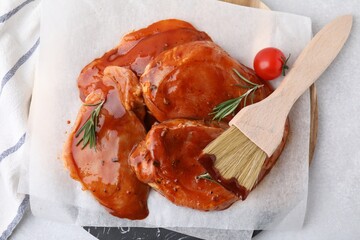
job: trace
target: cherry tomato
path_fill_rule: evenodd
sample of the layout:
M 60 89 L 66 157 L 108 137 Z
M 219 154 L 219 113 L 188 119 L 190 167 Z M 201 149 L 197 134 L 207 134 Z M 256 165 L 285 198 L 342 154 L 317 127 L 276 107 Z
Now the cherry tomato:
M 278 77 L 283 73 L 284 76 L 285 74 L 285 70 L 289 68 L 286 65 L 287 60 L 284 55 L 282 51 L 276 48 L 270 47 L 269 48 L 265 48 L 258 52 L 254 59 L 254 69 L 257 75 L 264 80 L 272 80 Z

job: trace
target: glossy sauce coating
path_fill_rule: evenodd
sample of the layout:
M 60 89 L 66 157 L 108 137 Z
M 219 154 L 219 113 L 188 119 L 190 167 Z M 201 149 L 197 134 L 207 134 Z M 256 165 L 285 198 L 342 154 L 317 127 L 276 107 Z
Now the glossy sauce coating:
M 142 86 L 145 103 L 157 120 L 162 121 L 178 118 L 199 119 L 210 119 L 214 116 L 209 115 L 215 106 L 227 100 L 238 97 L 249 90 L 235 85 L 249 85 L 238 77 L 232 69 L 235 69 L 243 76 L 252 82 L 258 84 L 263 84 L 264 86 L 255 92 L 254 102 L 260 101 L 271 93 L 271 89 L 269 85 L 261 80 L 255 75 L 254 71 L 242 65 L 232 58 L 215 43 L 208 41 L 197 41 L 180 45 L 158 55 L 155 59 L 150 62 L 140 80 Z M 248 99 L 248 105 L 251 99 Z M 226 118 L 227 121 L 232 118 Z
M 124 96 L 122 91 L 119 90 L 119 84 L 116 80 L 120 80 L 124 83 L 133 81 L 138 79 L 130 77 L 132 73 L 126 73 L 127 69 L 107 69 L 102 81 L 101 87 L 89 95 L 86 99 L 86 104 L 93 104 L 105 100 L 105 102 L 100 112 L 98 126 L 96 126 L 96 149 L 90 149 L 89 145 L 82 149 L 82 145 L 77 143 L 81 138 L 82 134 L 78 137 L 75 136 L 76 132 L 86 121 L 95 107 L 89 106 L 83 106 L 81 107 L 73 129 L 64 147 L 63 158 L 67 167 L 70 171 L 71 176 L 82 183 L 84 189 L 90 191 L 97 200 L 108 209 L 111 214 L 122 218 L 137 219 L 143 219 L 148 215 L 147 202 L 149 187 L 138 180 L 128 164 L 128 156 L 133 146 L 139 142 L 144 138 L 146 133 L 142 123 L 134 112 L 127 110 L 121 100 L 125 101 L 130 107 L 133 102 L 129 96 L 137 96 L 130 89 L 136 89 L 136 83 L 122 84 L 125 86 L 134 86 L 127 88 L 127 95 Z M 129 78 L 121 79 L 120 78 L 128 76 Z
M 118 46 L 104 54 L 101 58 L 96 59 L 85 67 L 78 78 L 78 86 L 80 93 L 80 98 L 83 100 L 94 90 L 98 88 L 98 84 L 100 84 L 104 69 L 108 66 L 121 66 L 126 67 L 134 71 L 139 76 L 142 74 L 147 64 L 156 56 L 163 51 L 170 49 L 175 46 L 192 41 L 205 40 L 211 40 L 209 36 L 206 33 L 198 31 L 190 24 L 181 20 L 169 19 L 157 22 L 143 29 L 125 35 Z
M 164 122 L 153 126 L 147 135 L 146 139 L 139 144 L 131 154 L 129 161 L 140 180 L 150 185 L 171 201 L 177 205 L 184 206 L 204 211 L 225 209 L 238 199 L 236 196 L 218 184 L 208 180 L 196 178 L 207 171 L 198 163 L 198 158 L 201 154 L 204 147 L 211 141 L 223 132 L 223 128 L 216 124 L 209 124 L 202 121 L 193 121 L 182 119 L 177 119 Z

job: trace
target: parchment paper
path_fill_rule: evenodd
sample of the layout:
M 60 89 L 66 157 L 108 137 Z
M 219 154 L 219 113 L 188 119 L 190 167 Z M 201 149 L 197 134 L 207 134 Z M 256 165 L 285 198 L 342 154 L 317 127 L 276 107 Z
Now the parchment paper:
M 31 196 L 31 207 L 33 214 L 55 220 L 85 225 L 106 226 L 124 226 L 187 227 L 240 230 L 267 229 L 289 229 L 300 228 L 303 222 L 306 206 L 308 179 L 309 102 L 309 93 L 304 94 L 296 103 L 290 114 L 291 130 L 286 148 L 271 172 L 244 202 L 238 202 L 224 211 L 212 212 L 203 212 L 176 206 L 153 190 L 148 199 L 150 214 L 145 220 L 131 221 L 112 217 L 93 198 L 90 193 L 82 191 L 79 183 L 71 179 L 60 158 L 63 144 L 71 127 L 66 120 L 74 121 L 81 103 L 78 97 L 76 79 L 81 69 L 88 63 L 116 45 L 124 34 L 132 30 L 144 27 L 160 19 L 177 18 L 189 21 L 197 28 L 208 33 L 212 39 L 238 60 L 248 66 L 252 66 L 252 59 L 259 50 L 268 46 L 280 47 L 286 54 L 291 53 L 290 66 L 311 37 L 311 22 L 309 18 L 290 14 L 252 9 L 210 0 L 144 0 L 140 1 L 118 0 L 44 0 L 42 4 L 41 43 L 38 73 L 35 83 L 31 108 L 28 137 L 30 141 L 29 192 Z

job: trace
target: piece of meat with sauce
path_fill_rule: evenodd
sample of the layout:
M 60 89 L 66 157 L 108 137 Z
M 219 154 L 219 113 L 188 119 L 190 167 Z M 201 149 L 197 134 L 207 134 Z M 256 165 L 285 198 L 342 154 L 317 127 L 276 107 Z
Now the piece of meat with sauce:
M 228 55 L 224 50 L 214 43 L 209 41 L 198 41 L 184 44 L 173 48 L 160 54 L 150 62 L 140 80 L 146 105 L 157 120 L 161 122 L 170 119 L 180 118 L 197 119 L 210 119 L 214 116 L 209 115 L 215 106 L 227 100 L 241 96 L 250 89 L 237 86 L 238 85 L 249 85 L 234 73 L 233 69 L 235 69 L 244 77 L 254 83 L 259 84 L 264 86 L 256 90 L 253 101 L 257 102 L 263 99 L 270 94 L 272 90 L 270 86 L 255 75 L 254 71 L 239 63 Z M 246 101 L 250 104 L 250 96 Z M 231 117 L 224 120 L 230 121 Z
M 198 31 L 190 24 L 184 21 L 173 19 L 168 19 L 154 23 L 143 29 L 125 35 L 117 47 L 107 52 L 101 57 L 96 59 L 83 68 L 78 78 L 78 85 L 81 100 L 85 100 L 86 96 L 96 89 L 97 89 L 101 81 L 104 69 L 108 66 L 121 66 L 129 68 L 139 76 L 142 74 L 147 64 L 155 57 L 162 52 L 171 48 L 188 42 L 202 40 L 211 40 L 209 36 L 204 32 Z
M 201 153 L 203 148 L 211 141 L 223 132 L 223 128 L 216 123 L 210 124 L 200 121 L 193 121 L 181 119 L 177 119 L 164 122 L 153 126 L 147 135 L 146 139 L 139 144 L 132 152 L 129 161 L 138 178 L 151 186 L 171 201 L 177 205 L 189 207 L 195 209 L 207 211 L 212 210 L 220 210 L 228 207 L 238 199 L 235 195 L 213 181 L 202 179 L 197 179 L 197 176 L 203 174 L 207 171 L 199 164 L 197 160 Z
M 238 197 L 234 194 L 218 184 L 208 179 L 198 179 L 198 177 L 206 172 L 205 168 L 198 161 L 202 154 L 203 148 L 222 133 L 228 126 L 218 122 L 207 123 L 200 120 L 175 119 L 169 120 L 153 126 L 147 135 L 145 140 L 139 143 L 130 155 L 129 162 L 140 180 L 148 184 L 172 202 L 177 205 L 183 206 L 205 211 L 225 209 L 238 200 L 244 200 L 249 192 L 246 192 L 242 195 Z M 272 156 L 266 159 L 263 166 L 257 182 L 258 185 L 260 182 L 271 169 L 276 162 L 284 147 L 288 133 L 289 126 L 287 122 L 285 129 L 283 138 L 281 143 Z
M 119 94 L 121 102 L 127 111 L 133 111 L 138 117 L 143 122 L 146 113 L 145 106 L 142 94 L 142 89 L 139 83 L 139 80 L 135 74 L 130 70 L 122 67 L 110 66 L 104 69 L 104 73 L 107 78 L 112 78 L 116 82 L 118 91 L 121 93 Z
M 143 124 L 132 110 L 134 109 L 143 112 L 139 110 L 140 106 L 138 92 L 139 87 L 138 80 L 131 70 L 117 67 L 106 68 L 101 87 L 87 96 L 84 104 L 95 104 L 105 100 L 100 111 L 98 121 L 96 128 L 96 140 L 95 150 L 88 145 L 83 147 L 82 142 L 78 144 L 83 134 L 82 132 L 77 138 L 76 134 L 79 130 L 89 118 L 96 106 L 89 106 L 83 105 L 80 109 L 77 119 L 71 132 L 64 146 L 63 153 L 63 159 L 66 166 L 69 169 L 71 177 L 81 182 L 84 190 L 90 191 L 95 198 L 113 215 L 118 217 L 132 219 L 143 219 L 148 215 L 147 200 L 149 190 L 148 186 L 137 179 L 135 174 L 130 167 L 128 163 L 128 157 L 133 146 L 143 140 L 146 134 Z

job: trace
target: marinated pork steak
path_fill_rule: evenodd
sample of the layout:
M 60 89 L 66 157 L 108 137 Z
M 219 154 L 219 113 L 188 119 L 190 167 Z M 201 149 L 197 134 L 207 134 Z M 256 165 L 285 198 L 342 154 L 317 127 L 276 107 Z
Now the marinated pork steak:
M 90 191 L 93 195 L 112 215 L 123 218 L 136 219 L 143 219 L 148 215 L 147 200 L 149 189 L 147 185 L 138 180 L 128 164 L 128 157 L 133 146 L 143 140 L 146 134 L 145 130 L 142 123 L 133 111 L 131 111 L 133 105 L 139 111 L 137 78 L 132 77 L 133 73 L 129 70 L 117 67 L 108 69 L 105 69 L 105 74 L 102 79 L 101 89 L 99 88 L 87 96 L 85 104 L 93 104 L 96 106 L 89 106 L 83 105 L 80 109 L 78 116 L 72 131 L 64 147 L 63 154 L 63 159 L 67 167 L 70 171 L 71 177 L 81 182 L 83 189 Z M 91 149 L 91 143 L 84 146 L 85 139 L 84 132 L 79 133 L 79 129 L 87 122 L 93 112 L 100 106 L 101 108 L 98 119 L 94 125 L 96 130 L 95 147 Z M 124 83 L 121 86 L 117 81 Z M 119 87 L 126 87 L 120 90 Z M 102 108 L 99 103 L 103 103 Z
M 130 155 L 129 162 L 136 173 L 138 179 L 151 186 L 175 204 L 205 211 L 225 209 L 238 199 L 236 196 L 215 182 L 204 179 L 197 179 L 199 175 L 203 174 L 207 171 L 201 166 L 197 160 L 205 146 L 223 132 L 223 128 L 216 123 L 209 124 L 202 121 L 194 121 L 177 119 L 164 122 L 153 126 L 147 135 L 146 139 L 139 144 Z
M 142 74 L 147 64 L 156 56 L 160 53 L 171 48 L 188 42 L 202 40 L 211 40 L 209 36 L 205 33 L 197 30 L 190 24 L 184 21 L 173 19 L 169 19 L 156 22 L 145 28 L 128 34 L 123 37 L 119 45 L 115 48 L 107 52 L 101 57 L 96 59 L 83 68 L 78 78 L 78 86 L 80 93 L 80 98 L 84 101 L 87 95 L 99 87 L 98 85 L 101 81 L 104 69 L 108 66 L 121 66 L 126 67 L 134 71 L 139 76 Z
M 227 100 L 241 96 L 250 89 L 242 87 L 248 85 L 246 82 L 236 75 L 233 69 L 235 69 L 245 78 L 256 84 L 264 85 L 255 92 L 253 102 L 257 102 L 263 99 L 271 93 L 271 88 L 267 83 L 258 78 L 252 70 L 239 63 L 231 57 L 215 43 L 208 41 L 196 41 L 177 46 L 167 51 L 162 52 L 150 62 L 140 80 L 146 105 L 157 120 L 161 122 L 165 120 L 178 118 L 197 119 L 210 119 L 214 116 L 209 115 L 215 106 Z M 246 100 L 248 104 L 252 101 L 250 98 Z M 231 117 L 223 120 L 229 121 Z
M 208 178 L 199 178 L 202 174 L 207 173 L 205 169 L 198 161 L 202 154 L 203 148 L 222 133 L 228 126 L 218 122 L 207 123 L 200 120 L 175 119 L 169 120 L 153 126 L 147 135 L 145 140 L 139 143 L 130 155 L 129 162 L 139 179 L 143 182 L 148 184 L 163 195 L 172 202 L 178 205 L 206 211 L 213 210 L 221 210 L 228 207 L 237 200 L 245 199 L 249 192 L 243 193 L 246 194 L 238 197 L 234 194 Z M 258 178 L 257 185 L 262 180 L 275 164 L 283 149 L 287 138 L 289 126 L 287 122 L 285 129 L 283 138 L 281 143 L 272 156 L 266 159 Z

